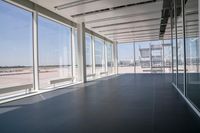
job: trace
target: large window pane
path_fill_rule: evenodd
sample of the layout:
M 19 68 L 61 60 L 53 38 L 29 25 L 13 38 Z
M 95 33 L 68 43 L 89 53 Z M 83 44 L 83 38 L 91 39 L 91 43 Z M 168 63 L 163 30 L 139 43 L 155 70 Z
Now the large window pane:
M 110 75 L 113 71 L 113 58 L 112 54 L 113 56 L 112 44 L 111 44 L 107 42 L 106 44 L 107 48 L 107 66 L 108 72 Z
M 93 73 L 92 66 L 92 59 L 93 61 L 92 54 L 92 44 L 91 35 L 86 34 L 86 69 L 87 75 L 91 75 Z
M 171 73 L 172 71 L 171 65 L 172 63 L 172 56 L 171 58 L 172 53 L 171 44 L 171 40 L 164 40 L 163 51 L 163 56 L 164 54 L 163 59 L 164 72 L 167 73 Z
M 33 73 L 32 40 L 32 13 L 12 5 L 2 1 L 0 1 L 0 47 L 1 45 L 0 52 L 0 93 L 2 92 L 1 91 L 4 93 L 14 89 L 16 92 L 20 92 L 24 93 L 29 92 L 32 87 L 33 81 Z M 0 97 L 7 96 L 11 95 L 11 93 L 6 93 L 8 94 L 1 94 L 0 95 Z M 16 86 L 22 86 L 20 87 L 14 87 Z M 5 91 L 3 91 L 4 88 Z
M 135 60 L 136 58 L 136 72 L 139 73 L 147 73 L 151 72 L 151 66 L 150 62 L 151 64 L 150 55 L 150 42 L 148 41 L 144 42 L 136 42 L 135 45 L 135 54 L 136 52 L 135 56 L 136 54 Z
M 75 30 L 74 37 L 74 50 L 73 48 L 74 55 L 73 53 L 74 57 L 73 56 L 74 60 L 74 68 L 73 72 L 74 70 L 73 77 L 75 82 L 79 82 L 83 79 L 80 78 L 79 71 L 79 62 L 78 64 L 79 60 L 78 56 L 79 58 L 78 51 L 78 41 L 77 34 L 77 30 Z
M 65 84 L 71 82 L 71 80 L 67 78 L 72 78 L 72 73 L 71 52 L 71 33 L 70 28 L 40 16 L 39 15 L 38 22 L 38 29 L 39 57 L 39 74 L 40 88 L 44 88 L 51 87 L 57 85 Z
M 104 47 L 104 43 L 103 40 L 96 38 L 95 39 L 95 62 L 96 74 L 99 75 L 101 75 L 104 71 L 105 73 L 105 60 L 104 51 L 105 53 L 104 49 L 105 51 Z
M 121 43 L 123 44 L 118 44 L 118 73 L 134 73 L 134 50 L 133 43 Z

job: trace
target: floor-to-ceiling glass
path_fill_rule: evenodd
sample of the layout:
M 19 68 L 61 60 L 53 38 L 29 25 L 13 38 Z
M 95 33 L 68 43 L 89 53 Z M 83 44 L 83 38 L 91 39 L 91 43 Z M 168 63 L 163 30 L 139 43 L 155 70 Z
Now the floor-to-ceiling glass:
M 0 2 L 0 47 L 1 45 L 0 52 L 0 98 L 16 94 L 16 92 L 25 93 L 30 92 L 31 89 L 33 85 L 33 68 L 32 35 L 32 13 L 28 11 L 5 2 L 1 1 Z
M 92 40 L 91 35 L 87 34 L 86 35 L 86 39 L 85 37 L 86 43 L 86 71 L 87 75 L 91 75 L 93 72 L 93 66 L 92 68 L 93 59 L 92 52 L 93 54 L 92 49 Z
M 163 64 L 164 58 L 164 57 L 163 53 L 165 44 L 164 45 L 164 40 L 154 40 L 156 41 L 151 41 L 150 44 L 150 57 L 151 55 L 150 59 L 151 63 L 150 62 L 151 66 L 151 73 L 163 73 L 165 69 L 164 62 Z
M 188 98 L 193 104 L 195 106 L 200 109 L 200 54 L 199 35 L 199 24 L 198 3 L 199 5 L 198 0 L 189 0 L 186 2 L 185 9 L 185 18 L 186 46 L 186 66 L 187 74 L 186 72 L 187 78 L 186 91 L 186 95 Z
M 105 71 L 105 54 L 104 41 L 98 38 L 95 38 L 95 67 L 96 71 L 95 71 L 97 76 L 100 76 L 105 73 L 106 69 Z
M 166 73 L 171 73 L 172 71 L 171 64 L 172 66 L 172 56 L 171 58 L 172 53 L 170 52 L 172 52 L 171 45 L 171 40 L 164 40 L 163 49 L 163 68 L 164 66 L 163 71 Z
M 150 64 L 150 42 L 146 41 L 147 42 L 135 42 L 135 59 L 136 69 L 136 73 L 149 73 L 151 71 Z
M 137 42 L 135 43 L 136 61 L 136 72 L 139 73 L 161 73 L 165 72 L 165 67 L 163 62 L 164 60 L 164 54 L 163 56 L 164 47 L 165 47 L 162 40 L 157 40 L 153 41 Z
M 39 16 L 38 21 L 38 40 L 39 48 L 38 46 L 39 52 L 39 78 L 40 88 L 44 88 L 53 87 L 57 85 L 61 85 L 72 82 L 72 70 L 71 49 L 71 29 L 66 26 L 53 21 L 41 16 Z
M 118 72 L 121 73 L 162 73 L 166 72 L 167 73 L 171 72 L 171 47 L 170 40 L 157 40 L 153 41 L 137 42 L 132 43 L 118 44 Z
M 118 73 L 134 73 L 134 48 L 133 43 L 122 43 L 118 44 Z
M 75 30 L 73 34 L 74 34 L 74 38 L 73 42 L 74 40 L 74 45 L 72 50 L 73 54 L 73 60 L 74 58 L 73 63 L 73 78 L 74 82 L 79 82 L 83 79 L 80 78 L 79 72 L 80 66 L 79 68 L 80 57 L 79 59 L 78 44 L 78 40 L 77 31 L 78 30 L 74 29 Z
M 106 42 L 107 50 L 107 66 L 108 72 L 110 75 L 113 71 L 113 55 L 112 57 L 113 53 L 112 44 L 111 44 L 108 42 Z

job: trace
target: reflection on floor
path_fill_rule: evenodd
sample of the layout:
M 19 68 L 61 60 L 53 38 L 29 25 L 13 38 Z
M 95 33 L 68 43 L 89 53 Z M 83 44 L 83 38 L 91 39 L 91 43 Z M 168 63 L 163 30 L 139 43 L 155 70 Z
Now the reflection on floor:
M 200 133 L 200 123 L 199 119 L 191 110 L 171 84 L 171 76 L 162 74 L 126 74 L 120 76 L 105 78 L 90 82 L 50 92 L 5 104 L 0 105 L 0 133 L 23 133 L 25 132 L 30 133 Z

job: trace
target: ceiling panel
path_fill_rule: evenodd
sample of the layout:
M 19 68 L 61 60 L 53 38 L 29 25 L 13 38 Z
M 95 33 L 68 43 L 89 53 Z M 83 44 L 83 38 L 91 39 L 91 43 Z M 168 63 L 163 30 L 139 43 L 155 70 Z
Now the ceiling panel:
M 81 4 L 77 6 L 72 7 L 63 9 L 64 10 L 59 10 L 62 12 L 67 12 L 71 15 L 80 14 L 80 13 L 89 12 L 96 10 L 101 10 L 107 8 L 118 7 L 116 6 L 126 5 L 130 4 L 135 3 L 146 1 L 149 1 L 147 0 L 96 0 L 96 1 L 88 3 L 89 4 Z M 74 2 L 78 1 L 79 0 L 74 0 Z M 70 2 L 66 1 L 65 4 Z M 59 5 L 55 5 L 58 6 L 62 4 L 57 4 Z M 49 0 L 45 0 L 47 1 Z
M 158 39 L 162 9 L 163 4 L 163 0 L 30 0 L 54 12 L 75 22 L 85 22 L 86 27 L 102 35 L 111 39 L 117 39 L 117 41 L 122 41 L 127 40 L 125 41 L 136 39 L 134 40 L 151 39 Z M 192 7 L 190 4 L 188 7 Z M 54 8 L 58 6 L 60 8 Z
M 98 21 L 94 23 L 87 23 L 85 24 L 89 27 L 95 27 L 103 25 L 109 25 L 119 23 L 132 22 L 137 21 L 135 22 L 139 21 L 151 19 L 155 18 L 159 18 L 160 20 L 161 14 L 160 10 L 159 12 L 154 12 L 150 14 L 136 15 L 137 16 L 132 15 L 131 17 L 121 18 L 120 17 L 117 19 L 112 20 L 112 19 L 105 21 Z
M 119 32 L 123 32 L 138 31 L 142 31 L 147 30 L 156 29 L 159 27 L 156 25 L 150 25 L 146 26 L 134 27 L 124 28 L 111 30 L 99 31 L 100 33 L 105 34 L 110 34 Z
M 133 15 L 137 16 L 137 14 L 144 14 L 150 12 L 157 12 L 161 11 L 162 7 L 162 1 L 158 1 L 160 2 L 149 3 L 149 4 L 140 5 L 129 7 L 123 8 L 119 10 L 109 10 L 111 11 L 100 13 L 102 12 L 97 13 L 93 15 L 90 15 L 84 16 L 84 19 L 86 22 L 98 19 L 99 20 L 107 18 L 112 18 L 118 16 L 122 16 Z M 156 8 L 153 7 L 158 7 Z
M 135 21 L 128 23 L 121 23 L 117 25 L 116 24 L 114 25 L 110 25 L 102 26 L 93 28 L 91 29 L 99 31 L 106 30 L 117 29 L 124 28 L 133 27 L 137 27 L 149 25 L 155 25 L 157 24 L 159 28 L 160 23 L 160 19 L 158 19 L 152 20 L 151 18 L 147 21 Z

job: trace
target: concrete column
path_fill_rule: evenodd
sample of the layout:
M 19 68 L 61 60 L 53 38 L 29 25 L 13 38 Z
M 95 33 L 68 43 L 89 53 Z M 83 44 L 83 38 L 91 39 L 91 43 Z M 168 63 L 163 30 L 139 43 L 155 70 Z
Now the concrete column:
M 34 90 L 32 91 L 38 91 L 39 89 L 39 68 L 38 53 L 38 14 L 35 10 L 33 13 L 33 76 L 34 74 L 33 79 L 34 79 L 33 86 Z
M 134 58 L 133 56 L 134 60 L 134 62 L 133 60 L 134 64 L 134 73 L 136 73 L 136 59 L 135 46 L 135 42 L 133 42 L 133 51 L 134 53 L 133 54 Z
M 86 51 L 85 46 L 86 48 L 85 43 L 85 25 L 82 21 L 82 23 L 79 23 L 77 26 L 77 31 L 78 47 L 78 51 L 77 49 L 78 53 L 77 52 L 78 56 L 77 54 L 78 58 L 78 67 L 79 65 L 78 74 L 79 74 L 78 77 L 80 81 L 86 82 L 87 79 L 85 78 L 87 77 L 86 74 Z
M 108 72 L 108 68 L 107 63 L 108 59 L 107 52 L 107 44 L 105 40 L 104 41 L 104 58 L 105 68 L 105 72 Z
M 150 56 L 149 54 L 150 58 L 150 71 L 151 69 L 150 73 L 152 73 L 152 46 L 153 45 L 149 44 L 149 52 Z
M 113 46 L 113 50 L 114 54 L 113 53 L 114 57 L 114 73 L 117 74 L 118 74 L 118 53 L 117 46 L 117 42 L 114 42 Z
M 76 55 L 77 51 L 76 53 L 75 40 L 75 28 L 72 27 L 71 30 L 71 50 L 72 54 L 71 52 L 72 58 L 72 72 L 73 82 L 76 82 L 77 78 L 76 71 Z
M 97 73 L 96 72 L 96 67 L 95 63 L 96 65 L 95 54 L 95 38 L 92 34 L 91 38 L 92 44 L 92 66 L 93 74 Z
M 112 42 L 112 74 L 115 73 L 115 72 L 114 59 L 115 58 L 114 53 L 114 44 Z

